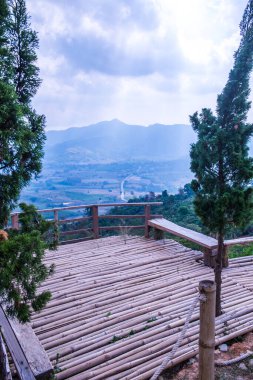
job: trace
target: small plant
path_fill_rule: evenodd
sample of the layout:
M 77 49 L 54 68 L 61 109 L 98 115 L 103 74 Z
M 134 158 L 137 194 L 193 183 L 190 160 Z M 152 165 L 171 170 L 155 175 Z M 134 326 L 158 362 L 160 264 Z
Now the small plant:
M 157 317 L 153 316 L 151 317 L 147 320 L 147 323 L 149 323 L 153 322 L 157 320 Z
M 106 317 L 110 317 L 112 314 L 110 311 L 106 314 Z
M 129 333 L 123 336 L 120 336 L 114 335 L 110 343 L 114 343 L 122 339 L 132 336 L 136 333 L 136 331 L 132 329 Z
M 114 335 L 111 341 L 111 343 L 114 343 L 122 339 L 123 338 L 116 335 Z
M 126 244 L 128 235 L 129 235 L 132 229 L 131 227 L 127 226 L 126 227 L 126 223 L 125 220 L 121 219 L 120 234 L 123 240 L 124 240 L 124 244 Z

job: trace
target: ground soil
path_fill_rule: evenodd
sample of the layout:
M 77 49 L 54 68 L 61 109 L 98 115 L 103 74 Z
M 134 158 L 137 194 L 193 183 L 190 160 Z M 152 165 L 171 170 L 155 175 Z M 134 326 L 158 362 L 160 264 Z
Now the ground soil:
M 216 366 L 215 371 L 215 380 L 253 380 L 253 365 L 252 368 L 249 364 L 250 359 L 253 359 L 253 354 L 252 356 L 238 363 L 229 366 L 221 367 Z M 223 361 L 232 359 L 241 355 L 247 352 L 248 350 L 253 351 L 253 333 L 250 333 L 226 343 L 228 346 L 228 352 L 221 352 L 217 346 L 215 353 L 215 360 L 219 361 Z M 167 371 L 161 376 L 160 375 L 159 380 L 199 380 L 198 371 L 198 361 L 195 356 L 195 360 L 191 359 L 186 362 Z M 242 363 L 246 364 L 247 370 L 239 368 L 239 365 Z

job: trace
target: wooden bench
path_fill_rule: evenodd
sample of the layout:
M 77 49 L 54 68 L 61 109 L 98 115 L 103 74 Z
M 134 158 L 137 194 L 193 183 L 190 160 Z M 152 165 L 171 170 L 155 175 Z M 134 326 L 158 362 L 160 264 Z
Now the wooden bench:
M 160 232 L 162 231 L 167 232 L 185 239 L 193 242 L 203 247 L 204 247 L 204 264 L 213 268 L 215 264 L 215 257 L 217 254 L 218 242 L 216 239 L 186 228 L 180 226 L 166 219 L 162 218 L 152 219 L 148 221 L 149 228 L 154 227 L 154 238 L 156 239 L 163 238 Z M 227 251 L 230 246 L 237 245 L 244 245 L 253 243 L 253 236 L 249 237 L 242 237 L 234 239 L 224 241 L 224 246 L 226 254 L 223 258 L 223 267 L 228 267 L 228 256 Z
M 161 234 L 159 234 L 159 231 L 167 232 L 185 239 L 193 242 L 203 247 L 204 247 L 204 264 L 207 266 L 214 267 L 215 262 L 215 257 L 217 253 L 218 241 L 215 239 L 198 232 L 182 227 L 163 218 L 159 219 L 155 219 L 149 220 L 148 225 L 154 228 L 154 238 L 157 239 L 162 238 Z

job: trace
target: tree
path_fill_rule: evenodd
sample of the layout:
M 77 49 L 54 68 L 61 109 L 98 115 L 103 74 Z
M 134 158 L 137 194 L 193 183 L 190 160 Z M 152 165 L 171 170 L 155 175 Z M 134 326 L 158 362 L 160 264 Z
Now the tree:
M 33 96 L 36 94 L 37 90 L 41 83 L 41 79 L 39 77 L 39 69 L 36 65 L 37 57 L 36 51 L 39 46 L 39 42 L 37 34 L 35 31 L 31 30 L 29 18 L 26 8 L 25 0 L 7 0 L 9 7 L 9 16 L 7 26 L 7 33 L 13 73 L 11 80 L 12 80 L 20 103 L 25 104 L 29 104 Z
M 22 213 L 19 215 L 20 229 L 10 231 L 8 240 L 0 241 L 0 290 L 1 304 L 5 305 L 7 313 L 13 317 L 17 317 L 19 321 L 24 323 L 30 320 L 31 309 L 37 311 L 42 309 L 50 298 L 52 294 L 48 291 L 43 291 L 38 294 L 37 291 L 38 286 L 53 272 L 54 266 L 47 267 L 43 262 L 45 249 L 52 249 L 56 248 L 56 242 L 49 237 L 53 235 L 53 225 L 51 222 L 44 220 L 34 207 L 21 204 Z
M 195 174 L 196 179 L 192 181 L 192 187 L 195 192 L 195 208 L 203 223 L 210 231 L 218 236 L 218 250 L 215 271 L 215 277 L 217 289 L 216 300 L 216 315 L 221 315 L 221 278 L 222 264 L 225 260 L 224 236 L 230 226 L 243 227 L 250 221 L 252 206 L 252 189 L 249 185 L 253 175 L 253 161 L 248 155 L 248 142 L 253 133 L 253 125 L 247 123 L 247 114 L 251 105 L 248 99 L 250 91 L 249 80 L 253 65 L 253 0 L 249 0 L 240 25 L 241 35 L 241 41 L 239 47 L 234 56 L 234 64 L 222 93 L 218 95 L 217 102 L 216 114 L 205 107 L 200 114 L 196 113 L 190 117 L 193 128 L 197 133 L 199 139 L 191 148 L 191 169 Z
M 37 59 L 36 52 L 38 45 L 37 33 L 31 30 L 24 0 L 0 0 L 0 112 L 0 223 L 0 227 L 6 224 L 10 211 L 14 208 L 18 200 L 22 188 L 27 185 L 32 178 L 37 176 L 41 170 L 41 165 L 45 135 L 44 129 L 45 125 L 45 115 L 38 115 L 32 107 L 31 102 L 41 82 L 38 75 L 40 71 L 35 64 Z

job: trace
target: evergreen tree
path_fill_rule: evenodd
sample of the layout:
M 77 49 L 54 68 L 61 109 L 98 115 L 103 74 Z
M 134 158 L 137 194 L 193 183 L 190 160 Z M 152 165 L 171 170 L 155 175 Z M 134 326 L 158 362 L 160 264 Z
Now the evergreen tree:
M 224 236 L 230 226 L 243 227 L 250 221 L 252 206 L 252 190 L 249 186 L 253 175 L 253 161 L 248 155 L 248 142 L 253 133 L 253 125 L 247 123 L 247 114 L 251 104 L 248 100 L 250 91 L 249 80 L 253 65 L 253 0 L 249 0 L 240 26 L 242 36 L 240 45 L 234 56 L 234 66 L 230 72 L 228 80 L 222 92 L 217 99 L 216 115 L 209 109 L 204 108 L 200 114 L 196 113 L 190 117 L 193 128 L 197 133 L 198 137 L 197 143 L 192 145 L 191 152 L 191 168 L 196 178 L 192 183 L 192 187 L 196 194 L 195 203 L 196 211 L 203 223 L 210 231 L 218 236 L 218 252 L 216 261 L 215 276 L 217 289 L 216 302 L 216 315 L 221 315 L 221 277 L 222 265 L 225 261 Z
M 47 267 L 43 262 L 45 249 L 52 249 L 56 248 L 56 242 L 49 239 L 54 233 L 52 223 L 44 220 L 34 207 L 21 204 L 22 213 L 19 215 L 20 229 L 16 230 L 10 231 L 8 240 L 0 241 L 0 290 L 1 304 L 5 305 L 6 310 L 9 315 L 13 317 L 17 317 L 20 322 L 26 322 L 30 320 L 31 310 L 37 311 L 43 308 L 50 298 L 52 294 L 48 291 L 43 291 L 37 294 L 37 288 L 53 271 L 53 266 Z
M 11 80 L 13 81 L 19 102 L 23 104 L 30 104 L 32 97 L 36 94 L 37 90 L 41 83 L 39 76 L 39 69 L 36 65 L 37 57 L 36 51 L 39 46 L 39 40 L 36 32 L 31 29 L 30 24 L 30 19 L 27 13 L 25 0 L 7 0 L 9 7 L 9 13 L 7 33 L 9 45 L 9 51 L 11 58 L 11 65 L 13 72 Z
M 9 56 L 7 48 L 7 47 L 6 24 L 8 15 L 8 6 L 7 8 L 6 0 L 0 0 L 0 58 L 1 56 L 0 63 L 0 77 L 1 79 L 4 75 L 9 62 L 6 62 Z
M 45 138 L 44 126 L 46 118 L 42 115 L 37 115 L 31 104 L 32 98 L 35 94 L 40 84 L 40 80 L 38 76 L 39 70 L 35 64 L 37 59 L 36 52 L 38 45 L 37 33 L 31 30 L 24 0 L 0 0 L 0 115 L 0 227 L 5 225 L 9 214 L 16 204 L 22 189 L 35 176 L 41 171 L 41 163 Z

